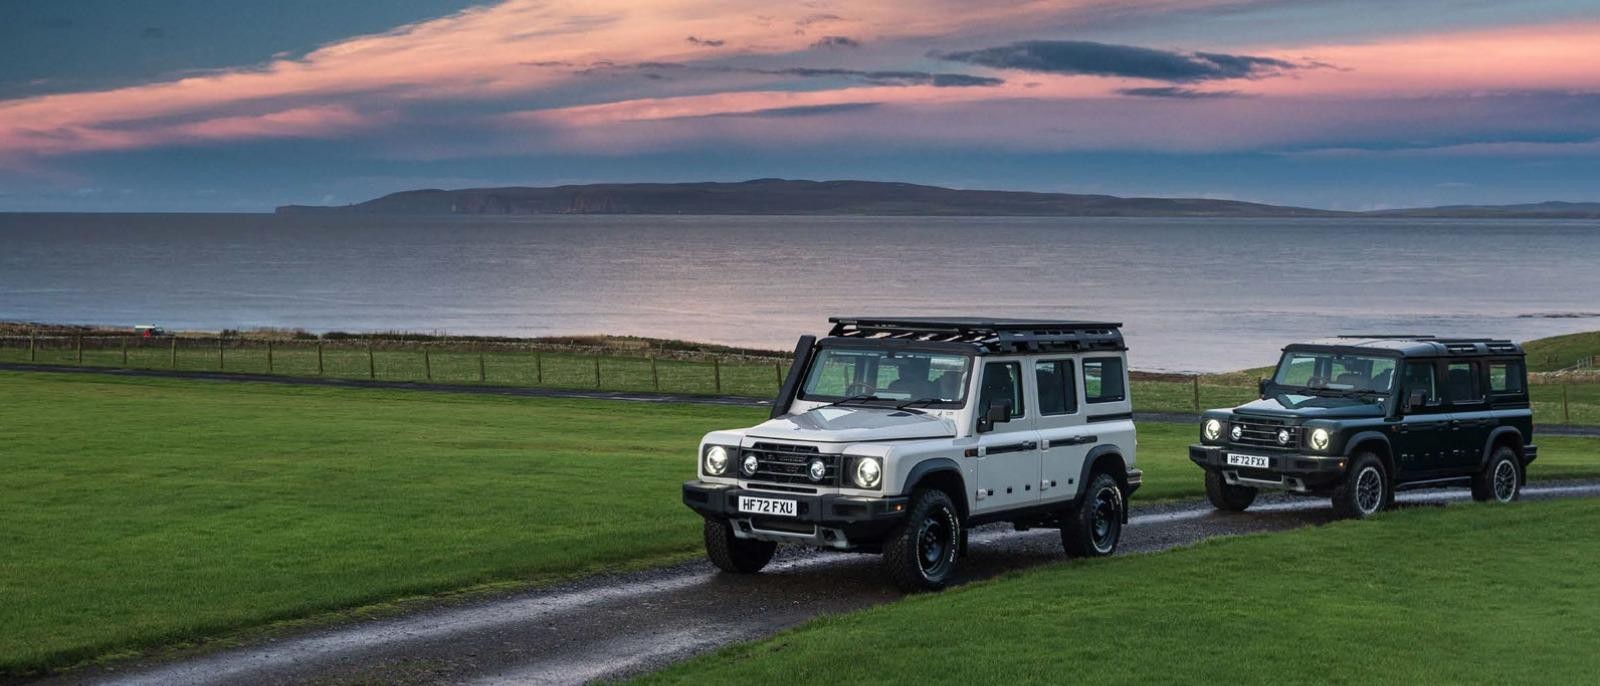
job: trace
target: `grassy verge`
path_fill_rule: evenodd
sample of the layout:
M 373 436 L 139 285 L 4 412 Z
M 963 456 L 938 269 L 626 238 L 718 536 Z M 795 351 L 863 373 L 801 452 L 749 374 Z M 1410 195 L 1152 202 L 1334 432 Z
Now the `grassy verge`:
M 181 380 L 0 372 L 0 404 L 8 408 L 0 450 L 0 599 L 0 674 L 57 667 L 109 653 L 220 635 L 244 628 L 406 597 L 496 583 L 534 581 L 668 559 L 698 550 L 696 517 L 679 503 L 678 483 L 692 474 L 692 447 L 705 430 L 752 425 L 765 414 L 757 409 L 248 384 Z M 1186 460 L 1193 425 L 1145 423 L 1140 426 L 1140 463 L 1147 475 L 1140 502 L 1200 496 L 1200 472 Z M 1534 477 L 1600 476 L 1600 439 L 1547 438 Z
M 1359 523 L 1347 522 L 1282 534 L 1225 539 L 1164 553 L 1058 565 L 807 625 L 766 641 L 727 649 L 643 680 L 647 683 L 1061 683 L 1064 674 L 1111 683 L 1588 683 L 1599 668 L 1600 577 L 1591 572 L 1600 564 L 1600 501 L 1566 501 L 1502 507 L 1473 505 L 1418 509 Z

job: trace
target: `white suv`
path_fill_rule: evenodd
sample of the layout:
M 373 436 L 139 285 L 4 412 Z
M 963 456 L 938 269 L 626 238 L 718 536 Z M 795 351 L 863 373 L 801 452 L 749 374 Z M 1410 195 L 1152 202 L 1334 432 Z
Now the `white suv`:
M 937 589 L 947 584 L 966 545 L 969 526 L 1008 520 L 1021 530 L 1037 526 L 1059 527 L 1066 552 L 1074 557 L 1112 554 L 1127 518 L 1127 499 L 1141 484 L 1120 323 L 946 318 L 834 318 L 827 338 L 802 337 L 769 421 L 746 429 L 711 432 L 700 441 L 698 479 L 683 484 L 684 503 L 703 515 L 707 556 L 727 572 L 755 573 L 770 561 L 779 542 L 882 553 L 886 575 L 906 590 Z

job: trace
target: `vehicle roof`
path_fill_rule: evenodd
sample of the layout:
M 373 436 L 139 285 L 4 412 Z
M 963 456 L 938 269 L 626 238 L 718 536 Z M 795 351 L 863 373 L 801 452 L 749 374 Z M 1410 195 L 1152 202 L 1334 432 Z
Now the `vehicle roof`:
M 860 342 L 954 346 L 977 353 L 1000 353 L 1074 351 L 1126 351 L 1119 323 L 1063 320 L 959 317 L 831 317 L 832 329 L 826 342 Z
M 1406 334 L 1384 334 L 1380 335 L 1347 335 L 1287 345 L 1284 350 L 1314 348 L 1342 348 L 1394 353 L 1404 357 L 1490 356 L 1495 355 L 1524 355 L 1521 346 L 1509 340 L 1486 338 L 1444 338 L 1428 335 Z

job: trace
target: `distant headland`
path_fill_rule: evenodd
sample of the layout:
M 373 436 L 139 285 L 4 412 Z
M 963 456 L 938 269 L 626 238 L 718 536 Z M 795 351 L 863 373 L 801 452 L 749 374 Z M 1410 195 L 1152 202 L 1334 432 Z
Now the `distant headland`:
M 897 182 L 758 179 L 743 182 L 645 183 L 616 183 L 534 187 L 477 188 L 454 190 L 426 189 L 399 192 L 356 204 L 341 206 L 284 205 L 276 209 L 277 214 L 529 215 L 560 214 L 799 215 L 936 216 L 1251 217 L 1346 217 L 1365 216 L 1477 218 L 1600 218 L 1600 203 L 1553 202 L 1502 206 L 1453 206 L 1361 212 L 1346 212 L 1207 198 L 1122 197 L 1108 195 L 955 189 Z

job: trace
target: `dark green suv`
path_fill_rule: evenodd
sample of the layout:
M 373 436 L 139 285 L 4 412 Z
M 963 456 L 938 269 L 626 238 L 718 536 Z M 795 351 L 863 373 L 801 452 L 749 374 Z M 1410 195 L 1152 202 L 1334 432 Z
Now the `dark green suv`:
M 1470 486 L 1475 500 L 1508 502 L 1518 498 L 1528 465 L 1537 457 L 1522 348 L 1508 340 L 1391 336 L 1349 336 L 1286 346 L 1272 378 L 1260 380 L 1260 399 L 1235 408 L 1208 411 L 1201 417 L 1201 442 L 1190 447 L 1190 459 L 1205 470 L 1207 498 L 1220 510 L 1244 511 L 1262 487 L 1331 497 L 1336 510 L 1345 516 L 1368 517 L 1391 506 L 1396 490 L 1430 487 Z

